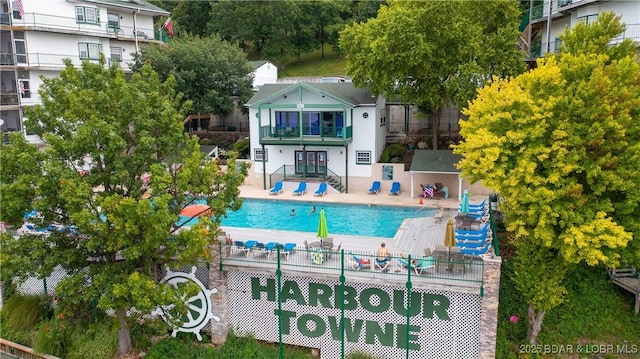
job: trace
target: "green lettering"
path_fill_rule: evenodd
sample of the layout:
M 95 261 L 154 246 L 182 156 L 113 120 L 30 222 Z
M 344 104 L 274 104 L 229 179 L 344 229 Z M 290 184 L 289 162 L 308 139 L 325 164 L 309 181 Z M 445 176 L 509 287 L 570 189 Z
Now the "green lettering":
M 267 294 L 267 301 L 276 301 L 275 294 L 275 279 L 266 279 L 266 283 L 263 287 L 260 282 L 260 278 L 256 277 L 252 277 L 251 280 L 252 295 L 252 299 L 257 300 L 261 299 L 261 293 L 264 292 Z
M 345 317 L 345 336 L 348 342 L 358 342 L 360 337 L 364 321 L 361 319 L 355 319 L 354 324 L 351 324 L 351 319 Z
M 292 299 L 296 301 L 298 305 L 307 305 L 301 291 L 296 281 L 285 281 L 282 288 L 281 293 L 281 302 L 284 303 L 288 300 Z
M 344 286 L 344 310 L 353 310 L 357 309 L 358 303 L 356 299 L 357 291 L 352 287 L 348 286 Z M 340 287 L 338 284 L 335 288 L 335 292 L 338 293 L 335 297 L 336 303 L 335 309 L 336 308 L 340 309 L 339 299 Z
M 365 324 L 366 331 L 365 334 L 365 342 L 368 344 L 375 344 L 375 339 L 377 338 L 381 345 L 389 347 L 393 346 L 394 336 L 393 338 L 394 326 L 392 323 L 384 323 L 384 331 L 378 322 L 372 321 L 366 321 Z
M 290 334 L 291 329 L 291 325 L 290 321 L 292 317 L 293 318 L 296 317 L 297 313 L 292 311 L 288 311 L 282 310 L 282 334 Z M 275 309 L 274 312 L 275 315 L 278 316 L 278 309 Z
M 337 318 L 333 316 L 328 316 L 328 323 L 329 329 L 334 340 L 341 340 L 340 332 L 339 318 Z M 345 320 L 346 322 L 346 317 Z
M 405 292 L 398 290 L 394 290 L 394 296 L 393 303 L 394 311 L 398 314 L 406 318 L 407 312 L 405 304 Z M 421 292 L 411 292 L 411 297 L 410 316 L 415 316 L 420 313 L 421 305 L 420 301 L 421 297 Z
M 300 333 L 305 336 L 311 338 L 316 338 L 322 336 L 326 331 L 326 325 L 322 318 L 314 314 L 303 314 L 298 318 L 297 322 L 297 326 Z M 314 329 L 309 329 L 307 323 L 312 321 L 314 324 Z
M 433 314 L 437 315 L 439 319 L 444 320 L 450 320 L 447 311 L 450 305 L 450 300 L 446 297 L 441 295 L 431 294 L 423 294 L 423 318 L 433 319 Z
M 325 284 L 314 283 L 309 282 L 309 305 L 318 307 L 318 304 L 324 308 L 331 309 L 331 302 L 330 298 L 333 293 L 331 287 Z M 338 294 L 340 293 L 336 292 Z
M 420 344 L 419 339 L 420 327 L 415 325 L 409 325 L 409 330 L 408 337 L 407 334 L 407 326 L 403 324 L 397 324 L 397 347 L 401 349 L 406 349 L 408 343 L 408 348 L 412 350 L 420 350 Z
M 362 291 L 359 298 L 360 304 L 362 308 L 370 312 L 375 313 L 381 313 L 385 312 L 389 309 L 390 305 L 390 298 L 388 294 L 384 291 L 380 289 L 376 288 L 369 288 Z M 372 301 L 370 297 L 377 296 L 379 300 L 379 302 L 376 306 Z

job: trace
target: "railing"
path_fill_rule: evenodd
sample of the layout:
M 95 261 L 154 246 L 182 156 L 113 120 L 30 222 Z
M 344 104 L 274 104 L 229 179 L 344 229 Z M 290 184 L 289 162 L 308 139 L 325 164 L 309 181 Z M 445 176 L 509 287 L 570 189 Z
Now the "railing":
M 290 139 L 294 138 L 298 139 L 301 138 L 305 139 L 332 138 L 343 139 L 352 137 L 352 127 L 350 126 L 339 128 L 331 126 L 313 126 L 291 127 L 275 126 L 268 125 L 260 127 L 260 139 L 265 138 Z
M 31 359 L 58 359 L 60 358 L 50 355 L 37 353 L 31 348 L 0 338 L 0 358 L 6 358 L 11 359 L 16 358 Z
M 369 252 L 341 250 L 326 250 L 318 248 L 298 248 L 286 253 L 283 246 L 275 246 L 274 250 L 258 249 L 252 249 L 248 251 L 230 244 L 220 243 L 220 249 L 223 254 L 220 265 L 228 265 L 265 268 L 283 268 L 305 272 L 315 272 L 327 274 L 333 273 L 338 277 L 343 270 L 359 276 L 366 276 L 373 273 L 401 280 L 407 276 L 408 264 L 413 263 L 411 267 L 411 279 L 427 282 L 456 283 L 460 285 L 482 286 L 484 265 L 482 258 L 475 256 L 466 256 L 464 260 L 444 259 L 439 259 L 432 257 L 429 265 L 423 268 L 419 267 L 414 260 L 418 260 L 423 257 L 407 257 L 393 256 L 388 267 L 383 271 L 376 264 L 376 254 Z M 355 257 L 361 261 L 356 262 Z
M 116 27 L 100 24 L 77 23 L 75 17 L 68 17 L 37 13 L 25 13 L 22 19 L 13 19 L 13 26 L 36 27 L 67 31 L 76 31 L 84 33 L 90 33 L 98 36 L 102 35 L 123 38 L 134 39 L 137 33 L 139 39 L 160 40 L 160 37 L 156 38 L 156 30 L 152 27 L 136 27 L 136 32 L 134 32 L 134 27 L 128 26 L 120 26 Z
M 289 172 L 292 173 L 294 172 L 294 166 L 288 166 L 284 165 L 269 175 L 269 188 L 273 187 L 276 182 L 283 180 L 286 176 L 287 171 L 287 167 L 289 167 Z
M 614 45 L 619 43 L 629 38 L 640 45 L 640 24 L 627 24 L 625 31 L 613 39 L 608 45 Z M 547 43 L 542 41 L 542 39 L 539 41 L 531 43 L 531 48 L 532 56 L 537 57 L 543 56 L 546 52 L 547 47 Z M 558 53 L 562 44 L 560 38 L 556 41 L 549 42 L 549 53 Z
M 67 54 L 53 54 L 36 52 L 36 53 L 21 54 L 3 53 L 0 54 L 0 61 L 2 65 L 12 65 L 17 64 L 21 66 L 35 67 L 64 68 L 63 60 L 69 58 L 75 66 L 80 66 L 83 60 L 78 56 L 71 56 Z M 111 66 L 111 64 L 117 64 L 120 69 L 129 70 L 129 63 L 133 63 L 133 58 L 118 60 L 107 58 L 107 66 Z M 85 59 L 93 62 L 97 62 L 97 59 Z
M 329 169 L 327 167 L 324 180 L 327 181 L 332 182 L 340 189 L 342 189 L 342 177 L 341 177 Z

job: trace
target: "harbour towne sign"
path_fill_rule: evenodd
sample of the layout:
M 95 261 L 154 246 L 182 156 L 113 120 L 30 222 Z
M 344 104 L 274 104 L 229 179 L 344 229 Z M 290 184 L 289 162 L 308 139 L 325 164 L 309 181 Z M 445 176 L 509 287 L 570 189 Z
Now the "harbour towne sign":
M 252 333 L 257 339 L 278 342 L 280 335 L 284 343 L 320 349 L 322 359 L 339 357 L 341 352 L 341 323 L 344 323 L 345 353 L 356 350 L 387 358 L 404 357 L 408 347 L 411 357 L 457 358 L 478 356 L 480 330 L 481 298 L 479 294 L 432 290 L 421 288 L 411 289 L 409 304 L 407 306 L 407 288 L 352 282 L 342 284 L 337 281 L 318 280 L 302 277 L 282 277 L 278 296 L 278 282 L 275 276 L 241 272 L 229 272 L 228 280 L 229 302 L 229 325 L 242 333 Z

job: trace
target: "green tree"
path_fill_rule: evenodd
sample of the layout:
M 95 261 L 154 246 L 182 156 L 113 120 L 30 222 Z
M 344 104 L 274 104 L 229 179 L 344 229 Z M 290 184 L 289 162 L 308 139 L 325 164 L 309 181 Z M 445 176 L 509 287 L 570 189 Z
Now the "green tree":
M 519 14 L 518 3 L 513 1 L 484 1 L 480 7 L 477 1 L 389 1 L 389 4 L 381 7 L 376 18 L 349 26 L 341 33 L 340 45 L 347 58 L 347 73 L 351 75 L 356 86 L 367 87 L 387 97 L 399 96 L 403 101 L 421 106 L 433 113 L 433 146 L 437 149 L 437 130 L 439 126 L 439 109 L 450 101 L 460 108 L 475 96 L 477 88 L 494 76 L 504 77 L 520 73 L 524 68 L 523 53 L 515 47 L 518 36 Z
M 211 9 L 214 2 L 209 1 L 178 0 L 177 5 L 173 8 L 171 16 L 172 18 L 172 24 L 177 38 L 183 35 L 206 37 L 212 34 L 209 30 L 208 23 L 217 19 L 211 17 Z
M 184 35 L 175 39 L 162 47 L 152 44 L 142 46 L 140 54 L 136 56 L 136 62 L 133 67 L 134 71 L 139 71 L 145 62 L 149 61 L 154 70 L 159 74 L 161 81 L 171 76 L 175 77 L 176 90 L 184 95 L 184 100 L 192 101 L 193 105 L 187 114 L 211 113 L 225 115 L 234 110 L 234 96 L 238 99 L 241 109 L 246 109 L 242 105 L 253 95 L 251 74 L 253 69 L 242 50 L 236 46 L 220 39 L 216 36 L 202 38 Z
M 4 278 L 31 276 L 46 277 L 58 266 L 69 274 L 57 285 L 58 311 L 70 319 L 82 316 L 91 302 L 103 311 L 114 310 L 119 324 L 119 352 L 123 354 L 133 350 L 129 331 L 130 309 L 135 308 L 140 313 L 148 313 L 158 305 L 174 305 L 174 319 L 186 312 L 181 297 L 194 293 L 192 287 L 174 288 L 160 281 L 163 267 L 176 268 L 210 258 L 210 245 L 215 243 L 221 219 L 229 209 L 238 209 L 241 204 L 238 187 L 246 175 L 245 167 L 237 168 L 233 159 L 225 171 L 214 161 L 205 161 L 196 140 L 183 133 L 183 108 L 172 76 L 163 83 L 148 64 L 128 80 L 118 67 L 105 68 L 103 59 L 98 63 L 83 62 L 82 69 L 76 69 L 68 59 L 58 78 L 43 78 L 40 92 L 43 104 L 26 109 L 26 127 L 46 140 L 47 146 L 40 151 L 16 135 L 0 151 L 2 220 L 16 226 L 22 225 L 22 214 L 34 208 L 40 215 L 32 220 L 39 227 L 54 223 L 66 228 L 47 235 L 24 235 L 18 241 L 8 236 L 2 237 L 1 263 Z M 187 228 L 176 225 L 179 211 L 198 199 L 206 200 L 214 217 L 203 216 L 197 225 Z M 151 174 L 147 184 L 146 174 Z
M 561 37 L 560 53 L 539 61 L 536 69 L 512 79 L 497 80 L 481 90 L 465 112 L 470 118 L 461 123 L 461 134 L 464 139 L 454 150 L 464 156 L 459 164 L 464 176 L 500 193 L 504 201 L 501 206 L 508 218 L 508 228 L 514 233 L 519 257 L 515 282 L 529 304 L 529 341 L 535 342 L 545 313 L 561 302 L 564 291 L 561 280 L 573 264 L 583 261 L 590 265 L 640 264 L 640 244 L 637 237 L 640 232 L 640 186 L 640 67 L 635 46 L 630 40 L 618 40 L 625 27 L 612 13 L 601 13 L 596 23 L 591 25 L 579 24 Z

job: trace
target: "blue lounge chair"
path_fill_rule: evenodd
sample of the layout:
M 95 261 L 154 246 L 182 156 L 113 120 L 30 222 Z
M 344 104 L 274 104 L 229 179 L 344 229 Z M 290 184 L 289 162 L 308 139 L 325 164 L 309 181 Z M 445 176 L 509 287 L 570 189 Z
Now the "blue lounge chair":
M 271 195 L 275 195 L 279 194 L 283 192 L 283 185 L 281 181 L 277 181 L 273 188 L 271 188 L 269 194 Z
M 435 259 L 431 256 L 426 256 L 428 257 L 423 257 L 417 260 L 412 260 L 412 264 L 409 264 L 407 260 L 401 258 L 397 260 L 401 263 L 400 264 L 409 269 L 413 269 L 417 275 L 419 275 L 428 270 L 435 268 Z
M 239 240 L 235 240 L 234 242 L 233 240 L 233 247 L 232 245 L 231 250 L 234 254 L 236 252 L 240 252 L 245 254 L 245 256 L 248 256 L 252 248 L 256 245 L 257 241 L 253 240 L 249 240 L 245 242 Z
M 291 253 L 296 247 L 297 245 L 294 243 L 286 243 L 284 246 L 284 250 L 280 252 L 283 254 L 284 254 L 286 259 L 288 260 L 288 258 Z
M 379 181 L 374 181 L 371 188 L 368 191 L 369 194 L 377 194 L 380 192 L 380 188 L 381 184 Z
M 293 195 L 302 195 L 306 193 L 306 182 L 300 182 L 298 187 L 297 189 L 293 191 Z
M 491 241 L 487 241 L 487 244 L 483 247 L 460 247 L 461 249 L 461 253 L 468 255 L 481 255 L 486 253 L 490 247 L 491 245 Z
M 398 182 L 393 182 L 390 190 L 390 194 L 393 195 L 398 195 L 400 192 L 400 183 Z
M 319 186 L 317 191 L 313 194 L 316 196 L 324 196 L 327 192 L 327 184 L 326 182 L 322 182 Z

